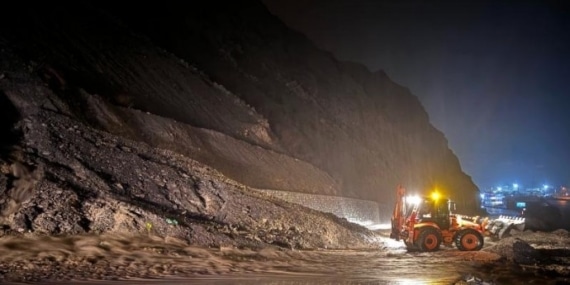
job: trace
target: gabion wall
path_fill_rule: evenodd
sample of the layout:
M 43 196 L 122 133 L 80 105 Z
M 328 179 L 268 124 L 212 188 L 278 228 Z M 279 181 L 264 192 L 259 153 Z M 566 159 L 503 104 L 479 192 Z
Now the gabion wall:
M 381 208 L 378 203 L 370 201 L 343 197 L 322 195 L 293 192 L 277 190 L 257 190 L 259 191 L 284 200 L 290 202 L 299 204 L 319 211 L 332 213 L 339 217 L 343 217 L 352 222 L 363 224 L 376 224 L 381 223 L 380 218 L 379 209 Z

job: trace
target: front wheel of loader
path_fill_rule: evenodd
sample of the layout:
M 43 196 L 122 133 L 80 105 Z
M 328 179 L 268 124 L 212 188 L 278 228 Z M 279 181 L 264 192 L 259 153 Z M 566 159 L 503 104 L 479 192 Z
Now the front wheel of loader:
M 473 229 L 466 229 L 460 231 L 455 238 L 455 243 L 457 248 L 462 251 L 477 251 L 482 248 L 484 243 L 484 239 L 481 233 Z
M 434 228 L 427 228 L 420 231 L 416 245 L 419 250 L 423 252 L 429 252 L 438 250 L 441 244 L 442 240 L 441 234 Z

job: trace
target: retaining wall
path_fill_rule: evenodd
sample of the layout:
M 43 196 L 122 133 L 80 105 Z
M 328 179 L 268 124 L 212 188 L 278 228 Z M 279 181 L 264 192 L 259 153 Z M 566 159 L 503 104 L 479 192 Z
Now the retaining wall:
M 276 190 L 256 190 L 278 198 L 290 202 L 299 204 L 309 208 L 324 212 L 332 213 L 339 217 L 345 218 L 350 221 L 362 224 L 377 224 L 382 222 L 386 222 L 383 217 L 381 222 L 380 213 L 381 205 L 372 201 L 335 196 L 321 195 L 286 191 Z

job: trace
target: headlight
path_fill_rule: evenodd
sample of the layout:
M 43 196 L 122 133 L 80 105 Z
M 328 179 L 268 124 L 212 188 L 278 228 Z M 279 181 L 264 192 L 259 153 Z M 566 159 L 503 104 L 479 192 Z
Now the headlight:
M 415 195 L 413 196 L 406 196 L 406 203 L 415 205 L 419 205 L 421 201 L 421 198 L 419 196 Z

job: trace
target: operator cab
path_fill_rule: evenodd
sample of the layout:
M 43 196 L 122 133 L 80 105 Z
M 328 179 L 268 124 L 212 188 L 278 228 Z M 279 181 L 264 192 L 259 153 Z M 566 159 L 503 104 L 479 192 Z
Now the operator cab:
M 443 198 L 435 199 L 432 197 L 424 197 L 421 201 L 417 206 L 416 210 L 419 223 L 426 222 L 432 222 L 437 224 L 441 228 L 449 228 L 450 224 L 450 219 L 451 211 L 455 209 L 455 203 Z

